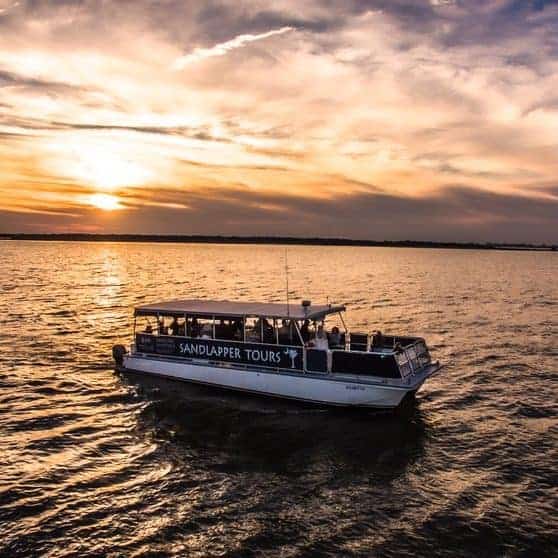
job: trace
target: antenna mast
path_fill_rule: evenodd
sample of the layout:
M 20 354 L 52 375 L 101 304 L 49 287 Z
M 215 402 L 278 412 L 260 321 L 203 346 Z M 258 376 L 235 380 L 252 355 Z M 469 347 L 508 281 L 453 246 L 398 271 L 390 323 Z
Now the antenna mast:
M 285 268 L 286 290 L 287 312 L 287 314 L 290 318 L 290 312 L 289 293 L 288 272 L 288 249 L 289 248 L 285 247 Z

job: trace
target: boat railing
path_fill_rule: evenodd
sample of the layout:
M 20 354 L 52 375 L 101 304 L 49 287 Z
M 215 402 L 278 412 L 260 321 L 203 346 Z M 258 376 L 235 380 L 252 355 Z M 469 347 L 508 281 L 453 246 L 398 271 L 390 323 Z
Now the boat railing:
M 418 371 L 431 362 L 430 355 L 424 339 L 415 337 L 383 336 L 381 346 L 375 346 L 372 344 L 373 336 L 370 334 L 356 333 L 351 333 L 348 345 L 348 352 L 359 354 L 371 354 L 378 355 L 383 358 L 387 355 L 392 355 L 397 363 L 401 372 L 401 376 L 405 377 Z
M 402 376 L 405 377 L 416 372 L 420 371 L 423 367 L 431 362 L 431 358 L 425 343 L 423 339 L 419 339 L 412 344 L 395 353 L 395 357 L 401 371 Z

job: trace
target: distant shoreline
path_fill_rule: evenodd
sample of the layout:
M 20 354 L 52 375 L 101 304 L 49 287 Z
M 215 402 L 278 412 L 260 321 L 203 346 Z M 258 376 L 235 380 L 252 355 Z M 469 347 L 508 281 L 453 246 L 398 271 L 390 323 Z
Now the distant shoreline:
M 409 240 L 397 241 L 381 241 L 339 238 L 315 238 L 248 236 L 175 235 L 160 235 L 112 234 L 88 234 L 84 233 L 66 234 L 49 234 L 5 233 L 0 235 L 0 240 L 62 241 L 75 242 L 121 242 L 176 243 L 225 244 L 295 245 L 326 246 L 394 247 L 487 250 L 536 251 L 558 251 L 558 245 L 538 244 L 523 244 L 454 242 L 418 241 Z

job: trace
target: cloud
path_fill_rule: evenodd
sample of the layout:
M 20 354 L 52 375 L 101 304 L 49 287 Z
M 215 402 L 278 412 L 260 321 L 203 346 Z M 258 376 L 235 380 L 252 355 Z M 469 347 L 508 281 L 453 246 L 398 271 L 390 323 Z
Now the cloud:
M 547 201 L 552 211 L 558 165 L 558 114 L 556 96 L 558 85 L 558 6 L 555 2 L 390 0 L 279 0 L 269 7 L 257 0 L 157 1 L 44 0 L 22 3 L 0 15 L 0 202 L 2 208 L 63 210 L 83 215 L 84 225 L 109 230 L 208 232 L 238 234 L 296 229 L 298 234 L 390 238 L 500 239 L 524 234 L 526 239 L 555 240 L 556 224 L 542 208 Z M 134 208 L 109 217 L 82 207 L 78 200 L 97 191 L 123 196 Z M 76 228 L 79 219 L 50 216 L 40 226 Z M 13 226 L 38 229 L 39 221 L 19 212 L 9 220 Z M 216 63 L 194 63 L 212 58 Z M 77 190 L 63 189 L 70 182 Z
M 14 2 L 14 3 L 3 8 L 0 8 L 0 16 L 7 13 L 11 10 L 15 9 L 16 8 L 20 5 L 20 2 Z
M 95 228 L 98 232 L 115 232 L 145 234 L 155 231 L 164 234 L 237 235 L 320 237 L 339 237 L 378 240 L 420 240 L 469 241 L 540 242 L 540 234 L 550 228 L 558 231 L 558 198 L 548 200 L 537 196 L 496 194 L 456 185 L 424 197 L 397 196 L 382 192 L 364 192 L 344 195 L 340 194 L 322 200 L 285 194 L 255 192 L 245 188 L 211 188 L 202 193 L 160 189 L 158 203 L 152 203 L 150 190 L 134 189 L 122 195 L 123 202 L 129 209 L 105 215 L 87 208 L 69 210 L 66 216 L 53 215 L 45 210 L 43 214 L 27 218 L 28 224 L 21 228 L 21 215 L 15 212 L 0 212 L 0 232 L 20 231 L 41 232 L 52 230 L 81 231 Z M 558 237 L 554 236 L 546 240 L 557 243 Z
M 4 71 L 0 70 L 0 88 L 16 87 L 34 90 L 40 90 L 44 92 L 77 92 L 85 90 L 72 84 L 26 76 L 12 72 Z
M 377 193 L 338 195 L 331 199 L 317 200 L 313 198 L 271 194 L 267 195 L 243 190 L 221 191 L 212 189 L 210 198 L 194 194 L 170 195 L 168 201 L 188 203 L 188 210 L 139 209 L 127 215 L 126 231 L 137 233 L 144 231 L 146 226 L 161 228 L 167 233 L 200 234 L 237 234 L 241 226 L 243 234 L 289 236 L 311 236 L 357 238 L 378 240 L 391 239 L 406 239 L 458 241 L 477 241 L 538 242 L 542 232 L 554 226 L 558 231 L 558 200 L 552 201 L 532 197 L 492 194 L 460 186 L 427 197 L 417 198 Z M 555 234 L 550 240 L 557 243 L 558 238 Z
M 173 64 L 174 70 L 180 70 L 192 63 L 197 62 L 210 57 L 222 56 L 235 49 L 241 48 L 252 42 L 259 41 L 276 35 L 280 35 L 294 30 L 293 27 L 286 26 L 281 28 L 254 35 L 255 34 L 245 34 L 239 35 L 228 41 L 217 44 L 209 48 L 203 48 L 197 47 L 190 53 L 180 57 Z

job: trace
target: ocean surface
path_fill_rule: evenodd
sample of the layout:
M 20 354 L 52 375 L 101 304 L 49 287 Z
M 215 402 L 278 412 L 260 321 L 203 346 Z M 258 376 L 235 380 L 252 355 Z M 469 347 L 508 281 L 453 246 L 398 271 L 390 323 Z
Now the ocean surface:
M 180 297 L 285 301 L 284 247 L 277 246 L 22 242 L 0 241 L 0 556 L 282 556 L 504 556 L 558 556 L 558 253 L 347 247 L 292 247 L 288 249 L 290 300 L 347 302 L 349 328 L 422 335 L 446 368 L 419 391 L 416 402 L 395 414 L 327 410 L 218 392 L 177 382 L 113 373 L 111 346 L 130 341 L 134 304 Z

